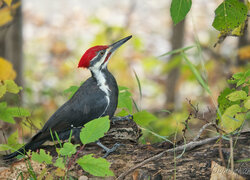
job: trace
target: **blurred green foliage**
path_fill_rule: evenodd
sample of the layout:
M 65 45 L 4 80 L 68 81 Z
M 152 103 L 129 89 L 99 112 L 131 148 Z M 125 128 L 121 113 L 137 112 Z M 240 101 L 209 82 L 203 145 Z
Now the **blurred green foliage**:
M 229 133 L 234 131 L 242 126 L 245 120 L 249 120 L 249 115 L 250 105 L 249 107 L 250 99 L 249 93 L 250 77 L 250 70 L 247 71 L 243 72 L 241 72 L 234 74 L 230 80 L 228 80 L 229 83 L 234 85 L 238 88 L 237 89 L 233 88 L 226 88 L 223 90 L 218 98 L 218 107 L 217 118 L 221 121 L 219 121 L 222 128 L 224 130 Z

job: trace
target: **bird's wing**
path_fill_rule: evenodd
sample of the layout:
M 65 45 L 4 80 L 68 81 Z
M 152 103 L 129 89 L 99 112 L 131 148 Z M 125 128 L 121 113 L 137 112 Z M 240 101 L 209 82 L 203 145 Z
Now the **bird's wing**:
M 72 97 L 70 100 L 69 100 L 56 111 L 45 124 L 41 131 L 44 133 L 50 131 L 50 130 L 59 132 L 62 131 L 71 129 L 73 127 L 77 127 L 82 126 L 86 123 L 92 120 L 101 116 L 105 110 L 107 106 L 107 101 L 104 97 L 105 97 L 105 93 L 96 86 L 96 82 L 93 78 L 89 78 L 78 90 Z M 96 95 L 99 94 L 99 96 Z

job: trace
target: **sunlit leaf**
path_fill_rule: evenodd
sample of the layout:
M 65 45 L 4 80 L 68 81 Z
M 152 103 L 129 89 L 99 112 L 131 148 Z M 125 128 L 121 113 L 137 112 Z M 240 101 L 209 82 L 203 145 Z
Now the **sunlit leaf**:
M 40 153 L 33 152 L 32 154 L 32 158 L 31 159 L 37 162 L 41 163 L 45 162 L 47 164 L 52 164 L 52 157 L 48 152 L 48 154 L 44 151 L 46 150 L 40 149 Z
M 6 85 L 4 84 L 0 84 L 0 98 L 3 97 L 6 92 Z
M 239 27 L 234 28 L 230 34 L 228 35 L 235 36 L 242 36 L 243 35 L 246 24 L 246 21 L 245 21 L 238 26 Z
M 227 132 L 231 132 L 235 130 L 241 126 L 244 120 L 245 115 L 242 113 L 240 113 L 242 109 L 241 108 L 238 104 L 235 104 L 227 108 L 222 116 L 222 119 L 221 124 L 223 129 Z M 235 119 L 237 120 L 234 120 Z
M 102 158 L 97 158 L 91 157 L 94 155 L 92 154 L 88 154 L 90 155 L 86 155 L 81 158 L 78 159 L 77 162 L 83 169 L 85 171 L 95 176 L 105 177 L 106 176 L 114 176 L 114 173 L 108 168 L 110 168 L 110 164 L 106 159 Z
M 0 105 L 0 120 L 2 120 L 6 122 L 12 123 L 14 124 L 15 122 L 13 118 L 14 117 L 25 117 L 30 116 L 30 114 L 28 110 L 20 107 L 21 108 L 17 107 L 7 107 L 7 103 L 5 102 L 1 102 Z
M 250 97 L 249 95 L 244 103 L 244 107 L 249 110 L 250 110 Z
M 10 123 L 14 124 L 15 122 L 13 118 L 12 114 L 7 111 L 7 103 L 5 102 L 1 102 L 0 105 L 0 120 Z
M 20 90 L 22 90 L 22 87 L 18 86 L 13 80 L 5 80 L 4 83 L 6 86 L 7 93 L 8 92 L 16 94 L 19 93 Z
M 8 137 L 7 144 L 0 144 L 0 151 L 12 150 L 10 151 L 13 152 L 22 147 L 23 145 L 24 144 L 20 144 L 18 141 L 18 131 L 16 131 L 13 133 Z
M 16 73 L 13 68 L 12 64 L 3 58 L 0 57 L 0 80 L 4 81 L 5 80 L 11 80 L 15 79 L 16 75 Z M 0 15 L 1 17 L 1 13 L 0 11 Z M 0 16 L 0 20 L 1 22 L 1 18 Z
M 104 136 L 105 133 L 109 130 L 110 126 L 110 121 L 108 117 L 109 116 L 104 116 L 106 117 L 101 117 L 97 119 L 91 121 L 86 124 L 85 124 L 80 133 L 80 138 L 82 143 L 85 144 L 86 144 L 97 141 L 99 139 Z
M 62 157 L 58 157 L 58 158 L 54 164 L 54 166 L 61 168 L 61 169 L 65 169 L 65 164 L 64 166 L 63 158 Z
M 172 0 L 171 7 L 170 6 L 171 17 L 175 25 L 185 18 L 185 17 L 189 11 L 191 7 L 192 3 L 192 1 L 190 0 Z
M 12 0 L 4 0 L 4 1 L 10 8 L 12 1 Z
M 240 24 L 244 22 L 247 17 L 247 8 L 245 4 L 236 0 L 225 0 L 219 5 L 215 11 L 215 18 L 213 24 L 212 24 L 214 28 L 220 31 L 228 32 L 239 26 L 240 26 Z
M 13 19 L 12 15 L 11 14 L 11 9 L 9 7 L 5 7 L 5 8 L 0 9 L 0 26 L 2 26 L 12 21 Z
M 250 112 L 249 110 L 246 114 L 246 120 L 250 120 Z
M 139 125 L 144 126 L 148 125 L 151 122 L 157 120 L 157 117 L 147 111 L 143 110 L 145 111 L 136 112 L 138 113 L 133 114 L 133 118 L 135 122 Z
M 59 177 L 65 177 L 65 173 L 66 174 L 64 169 L 60 168 L 57 168 L 55 171 L 55 175 Z
M 14 117 L 26 117 L 30 116 L 30 114 L 29 110 L 25 109 L 26 108 L 16 107 L 10 107 L 5 111 L 7 111 Z
M 238 104 L 241 102 L 237 101 L 234 101 L 236 102 L 231 101 L 226 98 L 229 94 L 235 91 L 235 89 L 233 89 L 227 88 L 223 90 L 220 94 L 217 101 L 218 101 L 218 107 L 222 115 L 224 113 L 227 108 L 234 104 Z M 220 117 L 217 113 L 217 117 L 220 118 Z
M 247 82 L 248 82 L 247 80 L 249 79 L 250 75 L 250 70 L 247 71 L 243 73 L 244 72 L 235 73 L 230 80 L 227 81 L 231 84 L 236 84 L 236 87 L 238 87 Z
M 59 152 L 60 152 L 60 155 L 72 157 L 71 156 L 76 153 L 76 149 L 79 145 L 78 144 L 74 145 L 72 143 L 68 142 L 67 142 L 63 144 L 63 148 L 61 148 Z
M 129 112 L 123 109 L 119 112 L 115 114 L 117 115 L 115 116 L 121 116 L 121 117 L 129 115 Z
M 128 88 L 119 86 L 119 90 L 118 103 L 118 108 L 124 108 L 128 110 L 130 114 L 131 112 L 132 114 L 133 107 L 133 103 L 131 98 L 131 94 L 128 90 Z
M 226 98 L 230 100 L 231 101 L 243 100 L 247 98 L 247 95 L 245 91 L 241 90 L 239 91 L 235 91 L 226 96 Z

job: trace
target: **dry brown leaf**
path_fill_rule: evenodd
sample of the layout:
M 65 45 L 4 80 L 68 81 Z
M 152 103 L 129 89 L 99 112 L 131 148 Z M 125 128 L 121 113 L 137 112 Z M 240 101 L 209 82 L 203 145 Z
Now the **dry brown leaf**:
M 132 175 L 133 179 L 134 180 L 138 180 L 139 178 L 139 176 L 138 178 L 139 174 L 138 170 L 135 170 Z
M 61 169 L 62 168 L 57 168 L 55 171 L 55 175 L 59 177 L 64 177 L 65 175 L 65 170 Z
M 19 176 L 18 180 L 19 179 L 21 179 L 21 176 L 18 175 L 22 172 L 24 179 L 26 179 L 30 176 L 29 175 L 27 167 L 27 162 L 24 161 L 26 160 L 21 160 L 19 161 L 14 163 L 9 167 L 4 168 L 0 169 L 0 179 L 15 179 Z M 46 168 L 47 167 L 43 164 L 38 163 L 34 161 L 30 160 L 31 165 L 33 169 L 36 174 L 40 174 L 44 168 Z
M 212 170 L 210 180 L 232 180 L 230 179 L 239 180 L 244 180 L 246 179 L 236 173 L 222 166 L 221 166 L 214 161 L 212 161 L 211 166 L 211 172 Z

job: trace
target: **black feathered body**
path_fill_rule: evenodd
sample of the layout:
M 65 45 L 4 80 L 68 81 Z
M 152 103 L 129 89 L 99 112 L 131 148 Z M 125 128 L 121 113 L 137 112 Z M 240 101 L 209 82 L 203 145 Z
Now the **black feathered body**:
M 118 99 L 118 87 L 115 79 L 111 73 L 105 68 L 101 70 L 101 72 L 105 79 L 105 86 L 109 91 L 103 91 L 100 87 L 100 83 L 97 78 L 92 71 L 92 76 L 83 83 L 74 95 L 53 114 L 48 120 L 45 124 L 43 128 L 35 135 L 31 139 L 26 145 L 15 152 L 4 156 L 3 159 L 9 159 L 24 153 L 29 150 L 34 150 L 36 149 L 47 140 L 52 140 L 50 131 L 55 132 L 56 131 L 62 141 L 69 138 L 70 131 L 73 130 L 73 133 L 79 134 L 80 129 L 88 122 L 94 119 L 104 116 L 109 115 L 110 119 L 113 116 L 117 107 Z

